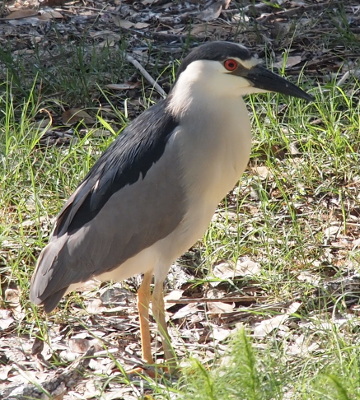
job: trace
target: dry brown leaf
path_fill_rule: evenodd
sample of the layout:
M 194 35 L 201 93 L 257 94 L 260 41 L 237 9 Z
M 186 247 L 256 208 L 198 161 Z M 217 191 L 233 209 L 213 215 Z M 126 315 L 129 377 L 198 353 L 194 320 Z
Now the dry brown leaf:
M 113 306 L 118 305 L 126 306 L 129 301 L 134 301 L 136 297 L 135 293 L 130 292 L 120 286 L 114 285 L 100 289 L 100 299 L 104 304 L 108 304 Z
M 76 337 L 78 338 L 73 338 L 69 339 L 69 349 L 74 352 L 81 354 L 87 352 L 91 345 L 90 340 L 82 338 Z
M 95 123 L 95 119 L 90 116 L 87 112 L 81 109 L 77 108 L 73 108 L 66 111 L 62 114 L 62 120 L 63 124 L 68 125 L 76 124 L 77 123 L 83 121 L 86 125 L 90 125 Z
M 209 302 L 208 304 L 207 302 L 208 313 L 211 314 L 215 314 L 220 315 L 223 313 L 232 312 L 234 308 L 234 304 L 225 303 L 221 302 Z
M 61 13 L 55 10 L 48 10 L 50 11 L 42 12 L 41 15 L 42 19 L 50 20 L 53 19 L 63 19 L 64 17 Z
M 289 148 L 291 156 L 292 155 L 298 155 L 302 153 L 299 151 L 298 144 L 295 142 L 291 142 Z
M 290 68 L 302 62 L 302 57 L 297 55 L 298 56 L 290 56 L 286 58 L 286 62 L 285 66 L 286 68 Z M 281 60 L 275 63 L 274 62 L 274 67 L 279 68 L 283 68 L 284 66 L 284 62 L 285 61 Z
M 206 298 L 211 299 L 222 299 L 225 297 L 226 293 L 226 291 L 224 290 L 220 290 L 216 288 L 211 288 L 206 291 Z
M 9 20 L 13 19 L 19 19 L 33 17 L 39 16 L 39 14 L 36 10 L 30 9 L 20 9 L 22 10 L 17 10 L 12 12 L 3 19 L 7 19 Z

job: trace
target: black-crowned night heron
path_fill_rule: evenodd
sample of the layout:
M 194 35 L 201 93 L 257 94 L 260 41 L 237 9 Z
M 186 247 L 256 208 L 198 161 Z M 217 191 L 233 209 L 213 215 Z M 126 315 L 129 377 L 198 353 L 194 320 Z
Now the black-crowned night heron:
M 149 302 L 152 297 L 152 311 L 162 338 L 165 359 L 171 360 L 174 356 L 166 327 L 163 294 L 163 284 L 171 264 L 203 235 L 220 201 L 236 183 L 248 163 L 251 146 L 251 130 L 249 117 L 242 96 L 254 93 L 273 91 L 308 100 L 313 98 L 296 86 L 259 65 L 259 61 L 243 46 L 227 42 L 210 42 L 195 48 L 182 62 L 175 83 L 166 99 L 149 108 L 133 121 L 102 155 L 64 206 L 57 218 L 51 239 L 40 255 L 31 285 L 31 300 L 37 304 L 43 304 L 46 312 L 53 310 L 65 293 L 91 278 L 103 281 L 120 281 L 137 274 L 143 274 L 143 281 L 138 291 L 138 301 L 143 359 L 152 364 L 151 343 L 149 327 Z M 154 275 L 154 286 L 151 296 L 151 282 Z

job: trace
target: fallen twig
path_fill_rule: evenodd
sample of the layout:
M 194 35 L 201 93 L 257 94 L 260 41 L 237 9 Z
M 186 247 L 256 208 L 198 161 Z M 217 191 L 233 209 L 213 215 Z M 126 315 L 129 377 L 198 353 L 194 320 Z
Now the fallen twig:
M 250 303 L 258 301 L 263 301 L 267 299 L 267 296 L 232 296 L 234 297 L 212 298 L 191 298 L 169 299 L 165 301 L 168 303 L 180 304 L 201 303 L 210 303 L 215 302 L 230 303 Z
M 144 77 L 156 90 L 163 98 L 164 98 L 168 97 L 166 93 L 161 87 L 151 76 L 142 66 L 136 59 L 131 56 L 132 55 L 127 54 L 126 59 L 136 67 L 141 73 Z

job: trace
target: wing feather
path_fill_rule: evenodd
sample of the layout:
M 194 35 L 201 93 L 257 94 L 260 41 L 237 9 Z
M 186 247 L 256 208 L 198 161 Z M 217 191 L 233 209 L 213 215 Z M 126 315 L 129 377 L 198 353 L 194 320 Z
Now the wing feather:
M 40 255 L 31 285 L 31 300 L 37 304 L 43 303 L 46 311 L 51 311 L 71 284 L 85 281 L 93 277 L 116 268 L 142 250 L 168 235 L 180 222 L 185 212 L 185 197 L 180 178 L 181 168 L 176 147 L 171 139 L 177 129 L 177 122 L 168 114 L 163 114 L 164 107 L 159 103 L 146 111 L 131 124 L 124 131 L 109 147 L 91 169 L 83 181 L 66 203 L 58 216 L 51 239 Z

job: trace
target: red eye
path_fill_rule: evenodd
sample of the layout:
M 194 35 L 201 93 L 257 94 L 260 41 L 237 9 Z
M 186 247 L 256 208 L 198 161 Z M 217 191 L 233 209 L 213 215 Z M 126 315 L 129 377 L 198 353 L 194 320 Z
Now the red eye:
M 236 60 L 232 59 L 228 59 L 224 61 L 224 66 L 228 71 L 232 71 L 231 72 L 236 70 L 238 66 L 238 62 Z

